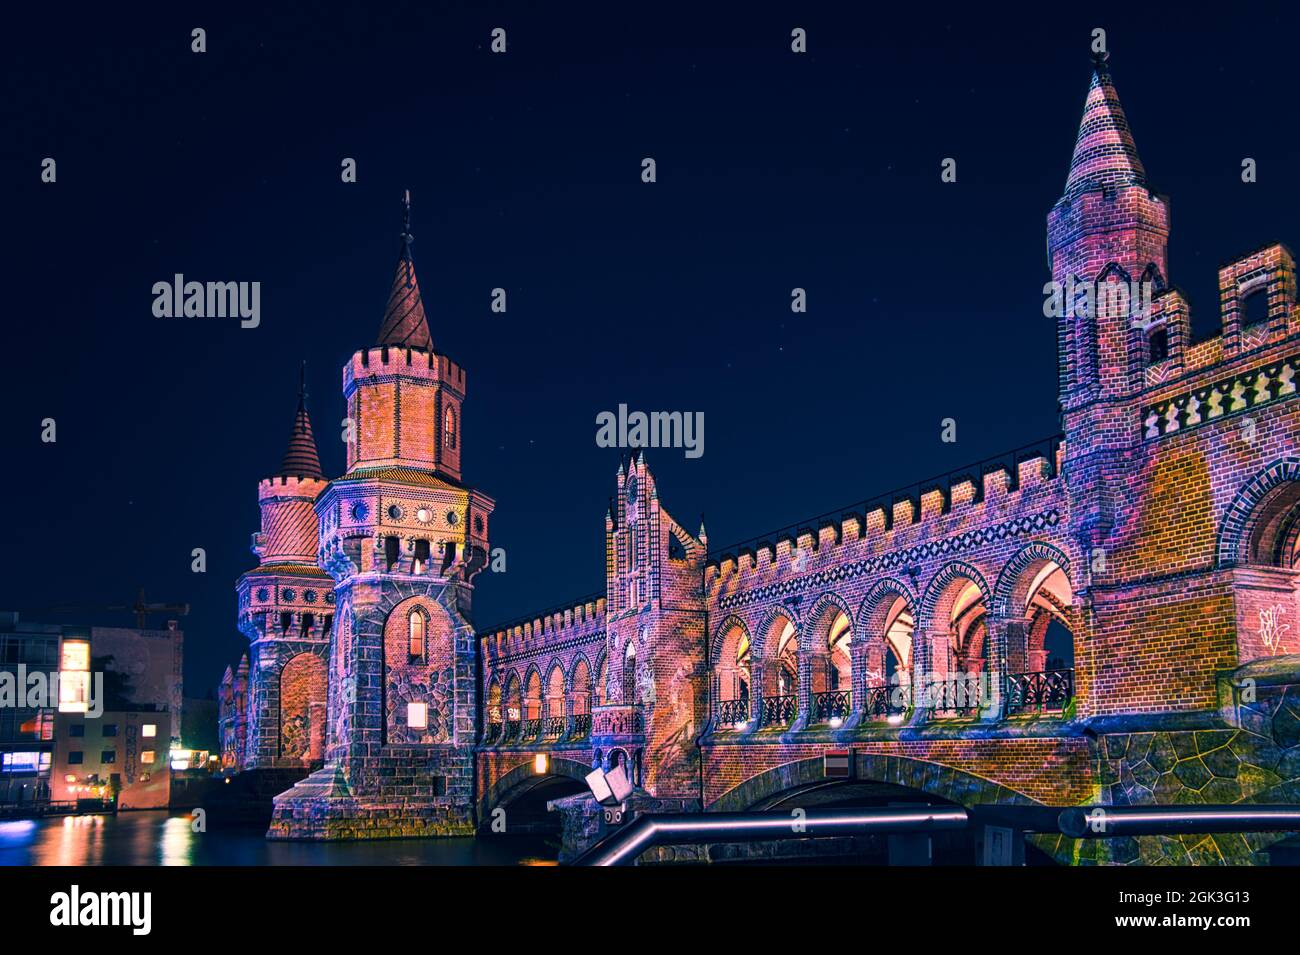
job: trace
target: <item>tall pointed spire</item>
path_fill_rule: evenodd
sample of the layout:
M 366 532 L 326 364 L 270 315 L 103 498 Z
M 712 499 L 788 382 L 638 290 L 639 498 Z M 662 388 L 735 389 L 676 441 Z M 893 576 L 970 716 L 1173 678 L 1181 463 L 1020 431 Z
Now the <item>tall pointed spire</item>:
M 416 348 L 432 351 L 432 343 L 414 267 L 412 253 L 413 236 L 410 230 L 410 193 L 408 188 L 403 199 L 403 219 L 402 244 L 395 276 L 388 299 L 377 343 L 381 345 Z
M 298 406 L 288 446 L 279 468 L 279 476 L 324 479 L 305 402 L 307 395 L 305 381 L 305 360 L 300 371 L 300 386 Z
M 1095 55 L 1092 75 L 1066 185 L 1065 196 L 1071 197 L 1092 188 L 1147 184 L 1145 172 L 1137 152 L 1133 137 L 1106 64 L 1107 54 Z

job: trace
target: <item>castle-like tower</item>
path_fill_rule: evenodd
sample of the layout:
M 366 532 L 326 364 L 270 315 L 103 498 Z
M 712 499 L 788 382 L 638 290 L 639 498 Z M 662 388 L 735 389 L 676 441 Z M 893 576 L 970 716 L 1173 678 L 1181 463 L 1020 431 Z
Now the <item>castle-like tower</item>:
M 263 563 L 239 583 L 241 627 L 250 638 L 252 656 L 244 768 L 316 768 L 316 772 L 276 798 L 270 837 L 322 838 L 460 834 L 473 832 L 473 748 L 478 733 L 477 648 L 469 622 L 472 577 L 485 564 L 492 500 L 461 483 L 461 408 L 466 392 L 465 370 L 434 350 L 413 261 L 408 192 L 397 268 L 376 345 L 356 352 L 343 368 L 347 473 L 327 483 L 322 474 L 303 400 L 281 472 L 260 486 L 263 528 L 253 544 Z

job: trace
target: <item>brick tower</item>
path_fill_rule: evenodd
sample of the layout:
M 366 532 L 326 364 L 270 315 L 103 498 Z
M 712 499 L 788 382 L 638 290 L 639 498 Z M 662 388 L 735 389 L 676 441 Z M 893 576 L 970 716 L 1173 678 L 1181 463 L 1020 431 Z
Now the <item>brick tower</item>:
M 594 708 L 592 744 L 602 755 L 605 766 L 626 761 L 630 776 L 649 796 L 682 803 L 665 808 L 691 808 L 699 798 L 699 753 L 695 742 L 705 723 L 706 701 L 705 619 L 701 577 L 707 542 L 691 534 L 662 507 L 655 480 L 642 454 L 635 452 L 617 471 L 617 494 L 606 517 L 606 651 L 609 664 L 605 704 Z
M 492 500 L 461 483 L 461 407 L 466 391 L 465 371 L 434 349 L 413 264 L 408 192 L 399 260 L 376 344 L 354 354 L 343 369 L 343 392 L 347 407 L 347 471 L 314 500 L 320 535 L 319 563 L 334 581 L 338 621 L 331 632 L 329 722 L 325 767 L 275 799 L 271 838 L 331 838 L 469 834 L 474 831 L 473 750 L 477 738 L 476 643 L 469 620 L 473 575 L 485 565 Z
M 313 504 L 326 488 L 307 410 L 304 374 L 288 447 L 276 474 L 258 483 L 261 531 L 253 535 L 251 550 L 261 559 L 258 567 L 242 575 L 237 586 L 240 630 L 250 639 L 245 745 L 239 758 L 245 770 L 294 769 L 305 771 L 323 761 L 326 724 L 326 693 L 330 635 L 334 610 L 333 580 L 317 565 L 318 529 Z

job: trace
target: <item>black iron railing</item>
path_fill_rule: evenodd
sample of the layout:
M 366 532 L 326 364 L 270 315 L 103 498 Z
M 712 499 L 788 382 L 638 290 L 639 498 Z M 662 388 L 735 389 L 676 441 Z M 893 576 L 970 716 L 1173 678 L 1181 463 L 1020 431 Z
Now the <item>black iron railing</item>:
M 570 734 L 572 738 L 581 738 L 589 736 L 592 728 L 592 718 L 590 713 L 583 713 L 572 716 L 572 730 Z
M 899 715 L 905 712 L 910 695 L 909 687 L 894 685 L 870 686 L 866 688 L 863 710 L 864 718 L 870 720 L 884 719 L 890 716 Z
M 971 715 L 991 705 L 992 699 L 991 692 L 985 689 L 991 687 L 990 678 L 977 673 L 962 673 L 931 682 L 925 689 L 925 703 L 928 709 L 936 714 L 961 715 Z
M 750 702 L 748 696 L 737 699 L 721 701 L 718 705 L 718 721 L 720 725 L 729 726 L 748 721 L 749 717 Z
M 564 717 L 551 717 L 545 720 L 544 734 L 545 738 L 549 739 L 558 738 L 564 734 L 566 726 L 566 721 Z
M 538 738 L 542 731 L 543 722 L 540 718 L 525 720 L 522 727 L 522 739 L 527 740 L 534 740 Z
M 762 704 L 760 725 L 764 727 L 772 725 L 786 725 L 792 721 L 797 708 L 797 696 L 779 696 L 777 697 L 766 697 L 762 699 Z
M 1073 699 L 1074 687 L 1074 670 L 1070 668 L 1033 673 L 1015 674 L 1008 677 L 1006 714 L 1013 715 L 1030 711 L 1063 711 Z
M 498 722 L 490 722 L 487 727 L 484 736 L 484 742 L 489 744 L 494 743 L 500 738 L 502 730 L 502 724 Z
M 847 717 L 851 711 L 851 691 L 838 690 L 814 694 L 812 700 L 812 723 L 826 722 L 836 718 L 843 719 Z
M 502 741 L 512 741 L 517 739 L 519 735 L 521 727 L 520 721 L 516 720 L 510 720 L 505 723 L 505 732 Z

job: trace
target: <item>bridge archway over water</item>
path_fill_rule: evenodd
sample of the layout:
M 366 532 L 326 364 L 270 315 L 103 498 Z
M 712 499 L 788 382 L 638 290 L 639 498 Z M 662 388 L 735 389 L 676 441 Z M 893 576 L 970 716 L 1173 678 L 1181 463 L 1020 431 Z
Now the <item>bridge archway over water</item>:
M 508 831 L 554 831 L 559 829 L 559 816 L 547 811 L 547 802 L 588 791 L 584 778 L 592 771 L 590 766 L 574 760 L 550 755 L 545 774 L 537 772 L 532 758 L 505 773 L 486 792 L 479 802 L 479 826 L 491 826 L 493 810 L 500 808 L 506 809 Z
M 853 779 L 825 779 L 822 757 L 798 760 L 768 769 L 733 788 L 708 806 L 708 811 L 783 811 L 901 805 L 962 806 L 1019 804 L 1033 807 L 1041 804 L 1020 793 L 992 781 L 939 764 L 892 755 L 858 753 Z M 976 862 L 978 829 L 936 835 L 934 854 L 935 863 L 969 865 Z M 1051 865 L 1058 861 L 1027 841 L 1025 858 L 1030 865 Z M 886 842 L 878 841 L 860 861 L 887 865 Z

